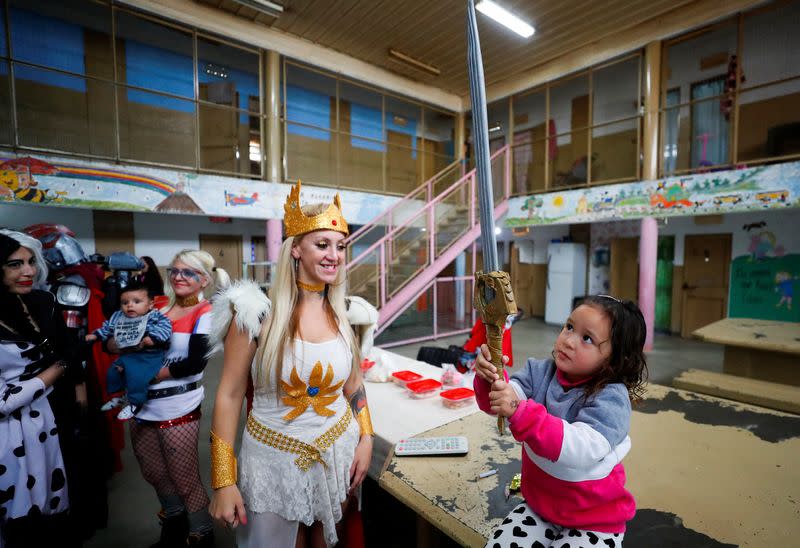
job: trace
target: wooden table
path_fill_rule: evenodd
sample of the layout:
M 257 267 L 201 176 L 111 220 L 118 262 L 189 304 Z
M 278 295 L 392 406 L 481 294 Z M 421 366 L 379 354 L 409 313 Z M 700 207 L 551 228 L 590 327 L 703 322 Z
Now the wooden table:
M 725 318 L 696 330 L 691 334 L 700 339 L 725 345 L 723 371 L 729 374 L 800 386 L 800 324 L 796 323 L 740 318 Z
M 637 515 L 628 525 L 626 545 L 635 547 L 685 546 L 796 546 L 800 535 L 800 469 L 796 464 L 800 451 L 800 420 L 797 416 L 656 385 L 649 385 L 645 402 L 633 412 L 631 431 L 633 448 L 625 460 L 628 487 L 637 499 Z M 520 470 L 521 449 L 510 434 L 498 436 L 495 419 L 480 412 L 423 433 L 427 436 L 464 435 L 469 439 L 470 453 L 462 457 L 391 457 L 378 484 L 463 546 L 484 546 L 488 535 L 521 499 L 514 495 L 507 501 L 503 493 L 505 484 Z M 499 474 L 477 480 L 478 473 L 495 468 Z

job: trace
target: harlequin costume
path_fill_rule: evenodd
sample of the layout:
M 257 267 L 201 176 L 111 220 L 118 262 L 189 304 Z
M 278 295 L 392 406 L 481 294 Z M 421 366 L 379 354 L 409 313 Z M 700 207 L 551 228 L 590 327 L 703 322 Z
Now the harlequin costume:
M 260 546 L 267 537 L 274 546 L 294 546 L 299 522 L 309 525 L 317 521 L 322 523 L 326 543 L 330 546 L 337 543 L 336 523 L 342 519 L 341 505 L 347 498 L 350 485 L 350 469 L 361 434 L 373 434 L 366 405 L 355 415 L 343 392 L 343 387 L 351 372 L 353 355 L 340 326 L 338 337 L 318 344 L 295 339 L 285 347 L 281 379 L 277 379 L 276 367 L 269 367 L 270 378 L 255 390 L 251 410 L 247 419 L 238 461 L 234 458 L 232 447 L 212 433 L 212 488 L 223 487 L 237 482 L 248 512 L 247 525 L 237 527 L 238 546 Z M 254 282 L 240 281 L 215 297 L 211 343 L 219 350 L 231 321 L 235 320 L 241 329 L 257 340 L 263 321 L 268 321 L 271 303 Z M 302 213 L 299 202 L 300 182 L 291 191 L 286 203 L 284 220 L 287 237 L 325 229 L 348 234 L 338 195 L 324 212 L 310 217 Z M 263 364 L 256 359 L 251 366 L 252 376 L 257 379 Z

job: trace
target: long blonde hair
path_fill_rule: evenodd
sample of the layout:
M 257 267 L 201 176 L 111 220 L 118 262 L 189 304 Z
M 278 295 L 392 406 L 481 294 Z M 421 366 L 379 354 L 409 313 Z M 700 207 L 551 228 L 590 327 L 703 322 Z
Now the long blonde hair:
M 258 390 L 274 390 L 276 394 L 280 392 L 280 381 L 282 377 L 284 357 L 288 342 L 291 353 L 293 349 L 293 341 L 298 331 L 296 312 L 298 297 L 294 259 L 291 255 L 292 246 L 306 235 L 301 235 L 296 237 L 288 237 L 282 244 L 275 274 L 269 295 L 272 305 L 270 316 L 263 323 L 258 339 L 258 348 L 254 362 L 256 367 L 255 386 Z M 327 286 L 325 292 L 325 305 L 329 320 L 336 324 L 337 332 L 343 336 L 352 353 L 352 364 L 350 378 L 360 376 L 360 354 L 353 331 L 347 320 L 345 299 L 346 289 L 346 275 L 344 265 L 341 263 L 335 282 Z M 327 204 L 312 204 L 301 207 L 305 215 L 315 215 L 327 208 Z M 275 374 L 276 387 L 270 386 L 273 370 Z
M 202 250 L 185 249 L 180 251 L 175 255 L 170 263 L 172 265 L 179 261 L 200 272 L 204 275 L 213 289 L 215 286 L 221 289 L 230 285 L 230 277 L 224 269 L 215 267 L 215 261 L 211 254 Z M 165 293 L 169 299 L 167 309 L 171 308 L 175 303 L 176 297 L 170 280 L 165 285 Z

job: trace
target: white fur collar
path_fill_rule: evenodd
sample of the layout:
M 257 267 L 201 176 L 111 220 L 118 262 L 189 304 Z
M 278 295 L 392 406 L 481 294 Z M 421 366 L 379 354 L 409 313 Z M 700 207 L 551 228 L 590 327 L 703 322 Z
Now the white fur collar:
M 271 303 L 258 284 L 251 280 L 237 280 L 232 285 L 216 294 L 212 299 L 213 310 L 212 323 L 209 336 L 209 356 L 213 355 L 222 350 L 225 337 L 228 331 L 232 319 L 236 317 L 236 324 L 239 329 L 248 333 L 252 339 L 257 338 L 261 328 L 261 322 L 270 313 Z

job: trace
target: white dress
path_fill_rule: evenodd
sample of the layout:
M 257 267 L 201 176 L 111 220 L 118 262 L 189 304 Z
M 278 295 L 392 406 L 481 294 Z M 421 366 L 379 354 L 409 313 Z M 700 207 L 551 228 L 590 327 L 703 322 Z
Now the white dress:
M 67 510 L 69 506 L 65 472 L 55 420 L 47 395 L 52 391 L 52 387 L 48 387 L 34 374 L 40 369 L 36 361 L 41 357 L 35 344 L 22 341 L 0 340 L 0 522 L 35 514 L 55 514 Z
M 327 449 L 320 453 L 327 466 L 315 461 L 307 471 L 302 471 L 295 462 L 297 454 L 280 450 L 256 440 L 245 428 L 239 459 L 239 485 L 248 513 L 248 521 L 253 519 L 253 513 L 273 513 L 291 522 L 301 522 L 310 526 L 315 520 L 322 523 L 326 542 L 330 546 L 338 542 L 335 525 L 342 517 L 341 505 L 347 497 L 350 479 L 350 470 L 360 435 L 357 423 L 353 418 L 343 434 Z M 342 392 L 342 387 L 351 373 L 352 355 L 342 335 L 324 343 L 310 343 L 295 339 L 292 353 L 286 352 L 282 374 L 283 381 L 296 385 L 299 378 L 314 403 L 303 409 L 282 402 L 283 394 L 255 390 L 251 415 L 262 425 L 310 445 L 322 434 L 338 423 L 344 413 L 353 413 Z M 317 380 L 320 372 L 326 373 L 330 365 L 334 378 L 324 386 L 307 386 L 318 363 Z M 337 396 L 333 402 L 323 406 L 315 397 L 326 395 L 325 388 L 331 388 L 340 385 L 328 394 Z M 292 411 L 298 416 L 288 421 L 285 417 Z M 257 379 L 257 369 L 254 363 L 253 376 Z M 261 545 L 270 545 L 268 539 L 263 539 Z M 334 413 L 327 417 L 317 411 Z M 274 375 L 269 385 L 275 387 Z M 252 539 L 251 543 L 258 546 L 258 540 Z M 292 379 L 293 368 L 298 376 Z

